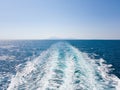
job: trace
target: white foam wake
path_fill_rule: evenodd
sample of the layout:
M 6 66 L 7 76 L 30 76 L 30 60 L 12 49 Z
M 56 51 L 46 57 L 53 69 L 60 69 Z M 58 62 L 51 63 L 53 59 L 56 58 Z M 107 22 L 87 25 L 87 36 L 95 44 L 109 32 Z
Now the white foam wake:
M 27 62 L 24 68 L 20 69 L 18 69 L 18 71 L 15 76 L 11 79 L 11 82 L 7 90 L 119 90 L 120 88 L 120 80 L 114 75 L 112 75 L 108 74 L 110 70 L 109 67 L 112 65 L 108 65 L 104 64 L 104 60 L 102 59 L 98 60 L 92 59 L 89 58 L 88 55 L 80 51 L 74 47 L 66 43 L 58 43 L 54 45 L 53 45 L 47 50 L 42 53 L 41 54 L 40 56 L 31 61 Z

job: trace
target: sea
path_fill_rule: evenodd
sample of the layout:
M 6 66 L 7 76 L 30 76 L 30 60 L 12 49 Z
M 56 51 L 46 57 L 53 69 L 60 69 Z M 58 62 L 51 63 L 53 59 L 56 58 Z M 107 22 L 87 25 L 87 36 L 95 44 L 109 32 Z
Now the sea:
M 0 90 L 120 90 L 120 40 L 1 40 L 0 43 Z

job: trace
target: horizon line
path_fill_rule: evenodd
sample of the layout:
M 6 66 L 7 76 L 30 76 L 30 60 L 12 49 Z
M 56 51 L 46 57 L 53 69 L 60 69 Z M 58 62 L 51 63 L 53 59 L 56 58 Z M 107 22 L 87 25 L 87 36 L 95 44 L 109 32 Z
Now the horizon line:
M 67 38 L 63 39 L 0 39 L 0 41 L 5 41 L 3 40 L 9 41 L 14 40 L 12 41 L 17 40 L 120 40 L 120 39 L 70 39 Z

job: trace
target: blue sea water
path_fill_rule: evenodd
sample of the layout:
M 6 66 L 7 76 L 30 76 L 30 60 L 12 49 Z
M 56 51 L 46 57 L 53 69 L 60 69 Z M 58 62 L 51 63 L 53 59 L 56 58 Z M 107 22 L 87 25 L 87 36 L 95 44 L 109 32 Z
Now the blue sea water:
M 0 90 L 120 90 L 120 40 L 10 40 L 12 41 L 8 40 L 3 41 L 0 41 Z

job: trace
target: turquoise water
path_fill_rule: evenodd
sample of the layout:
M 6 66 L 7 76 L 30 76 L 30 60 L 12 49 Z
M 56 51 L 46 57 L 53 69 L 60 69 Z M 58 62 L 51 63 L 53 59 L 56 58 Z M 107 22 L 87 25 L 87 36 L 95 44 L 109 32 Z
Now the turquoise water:
M 120 41 L 118 40 L 64 40 L 27 40 L 19 41 L 15 40 L 17 41 L 0 41 L 0 90 L 119 90 L 120 88 L 120 79 L 119 81 L 120 75 Z

